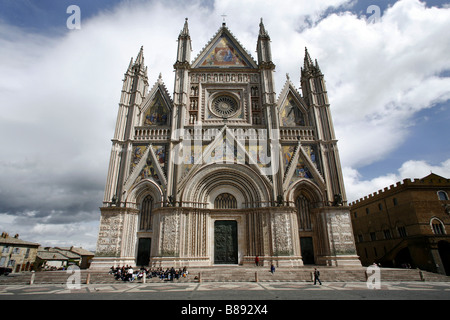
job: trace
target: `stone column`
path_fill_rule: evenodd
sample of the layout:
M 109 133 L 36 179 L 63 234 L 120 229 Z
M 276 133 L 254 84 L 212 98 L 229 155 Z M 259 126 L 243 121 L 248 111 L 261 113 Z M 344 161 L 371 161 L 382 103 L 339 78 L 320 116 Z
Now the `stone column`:
M 278 208 L 272 208 L 271 213 L 271 224 L 272 246 L 272 258 L 278 266 L 294 267 L 295 266 L 302 266 L 303 262 L 301 257 L 300 242 L 298 231 L 297 217 L 293 208 L 287 207 L 280 207 Z
M 361 263 L 357 256 L 356 251 L 351 223 L 350 210 L 348 206 L 331 206 L 329 207 L 324 207 L 319 209 L 320 220 L 322 232 L 321 236 L 329 241 L 324 243 L 324 246 L 318 256 L 317 263 L 332 266 L 361 266 Z
M 92 269 L 107 269 L 113 266 L 131 265 L 134 266 L 135 261 L 137 217 L 139 210 L 132 208 L 127 208 L 111 206 L 112 207 L 100 207 L 101 215 L 99 231 L 95 256 L 90 267 Z

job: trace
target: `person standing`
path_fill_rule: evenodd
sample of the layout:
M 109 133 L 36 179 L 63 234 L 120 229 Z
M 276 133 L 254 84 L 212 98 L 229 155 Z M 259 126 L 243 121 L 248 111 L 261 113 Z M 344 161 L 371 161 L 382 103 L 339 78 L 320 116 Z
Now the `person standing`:
M 275 271 L 275 268 L 273 264 L 271 264 L 271 269 L 270 271 L 273 275 Z
M 322 285 L 321 281 L 319 277 L 320 277 L 320 273 L 317 269 L 316 267 L 314 270 L 314 285 L 316 285 L 317 280 L 321 286 Z
M 258 268 L 259 264 L 259 258 L 257 255 L 255 258 L 255 264 Z

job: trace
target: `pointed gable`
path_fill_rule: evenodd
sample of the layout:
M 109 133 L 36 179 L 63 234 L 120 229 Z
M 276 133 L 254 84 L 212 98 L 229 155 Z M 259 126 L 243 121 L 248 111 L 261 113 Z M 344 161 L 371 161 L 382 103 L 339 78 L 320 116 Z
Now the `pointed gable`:
M 143 114 L 141 124 L 145 126 L 151 125 L 164 126 L 170 125 L 170 116 L 172 108 L 172 102 L 168 93 L 160 77 L 155 85 L 150 91 L 145 100 L 142 104 L 141 110 Z
M 210 41 L 192 64 L 192 68 L 257 68 L 257 64 L 253 59 L 233 36 L 226 27 L 222 27 L 216 34 L 211 41 Z
M 286 126 L 290 127 L 299 126 L 305 126 L 309 124 L 308 118 L 307 107 L 302 98 L 288 78 L 278 100 L 278 107 L 280 118 L 280 126 Z

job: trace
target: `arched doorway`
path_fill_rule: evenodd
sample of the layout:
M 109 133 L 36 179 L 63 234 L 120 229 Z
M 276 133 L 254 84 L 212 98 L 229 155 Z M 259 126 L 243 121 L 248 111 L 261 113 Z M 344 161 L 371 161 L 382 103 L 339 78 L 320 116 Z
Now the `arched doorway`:
M 152 195 L 146 195 L 143 200 L 140 207 L 139 218 L 138 231 L 148 236 L 148 232 L 152 232 L 153 227 L 152 219 L 153 221 L 152 213 L 154 202 Z M 151 250 L 151 237 L 145 236 L 143 237 L 139 237 L 138 241 L 136 261 L 136 266 L 147 266 L 150 264 Z
M 414 268 L 414 264 L 412 260 L 410 252 L 408 247 L 405 247 L 399 251 L 395 257 L 394 262 L 394 266 L 397 267 L 403 268 L 408 267 Z
M 439 241 L 438 244 L 438 250 L 445 272 L 445 274 L 450 276 L 450 243 L 446 241 Z
M 299 190 L 295 199 L 295 205 L 297 213 L 298 224 L 300 240 L 300 244 L 302 259 L 304 264 L 315 264 L 315 259 L 313 237 L 313 232 L 312 209 L 314 206 L 313 196 L 305 189 L 303 188 Z

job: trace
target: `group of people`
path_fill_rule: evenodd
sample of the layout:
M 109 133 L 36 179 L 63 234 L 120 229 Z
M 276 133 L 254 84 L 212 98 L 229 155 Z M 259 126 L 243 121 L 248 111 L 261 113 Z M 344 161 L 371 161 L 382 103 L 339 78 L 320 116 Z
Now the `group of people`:
M 146 279 L 155 278 L 159 278 L 162 280 L 172 281 L 175 279 L 186 278 L 188 275 L 188 271 L 186 267 L 177 269 L 173 267 L 164 269 L 160 267 L 161 268 L 155 268 L 147 269 L 143 267 L 136 271 L 130 266 L 126 265 L 121 267 L 111 267 L 110 274 L 113 274 L 116 280 L 128 281 L 131 282 L 135 280 L 140 280 L 145 277 Z
M 176 269 L 173 267 L 164 269 L 160 267 L 158 268 L 147 269 L 143 267 L 136 271 L 130 266 L 126 265 L 121 267 L 111 267 L 110 271 L 109 273 L 114 275 L 115 279 L 118 280 L 127 281 L 131 282 L 135 280 L 141 280 L 144 276 L 146 279 L 153 278 L 160 278 L 160 280 L 170 281 L 177 280 L 181 278 L 186 278 L 189 273 L 186 267 Z M 315 267 L 313 275 L 314 275 L 314 286 L 318 281 L 321 286 L 320 273 Z M 275 268 L 272 263 L 270 271 L 272 274 L 275 272 Z M 259 267 L 259 259 L 257 256 L 255 260 L 255 265 Z

